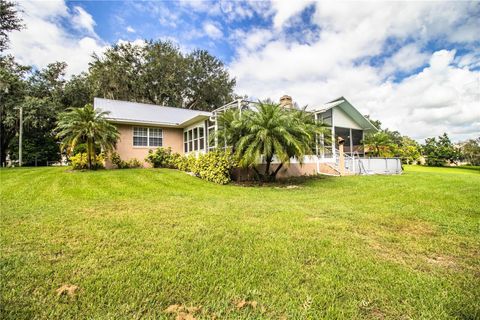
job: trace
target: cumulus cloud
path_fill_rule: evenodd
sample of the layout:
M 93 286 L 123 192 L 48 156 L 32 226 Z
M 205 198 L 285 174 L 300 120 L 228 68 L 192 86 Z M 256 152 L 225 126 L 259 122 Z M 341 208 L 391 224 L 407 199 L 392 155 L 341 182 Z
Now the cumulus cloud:
M 136 31 L 133 27 L 129 26 L 127 26 L 126 31 L 130 33 L 135 33 Z
M 96 35 L 94 29 L 94 27 L 96 24 L 92 16 L 81 7 L 80 6 L 76 6 L 72 8 L 74 12 L 71 18 L 72 24 L 74 27 L 80 30 L 85 30 L 89 33 L 93 35 Z
M 213 39 L 218 39 L 223 37 L 223 33 L 220 29 L 220 28 L 215 25 L 214 23 L 210 22 L 205 22 L 203 26 L 203 29 L 206 35 Z
M 479 6 L 469 3 L 359 3 L 317 2 L 311 23 L 319 27 L 317 39 L 308 43 L 293 40 L 284 32 L 253 31 L 240 38 L 244 42 L 230 66 L 232 74 L 237 77 L 238 90 L 240 94 L 248 94 L 257 98 L 278 98 L 284 94 L 291 94 L 300 105 L 317 106 L 342 95 L 346 97 L 364 113 L 382 121 L 385 126 L 420 139 L 447 132 L 460 139 L 480 133 L 479 69 L 480 59 L 475 50 L 459 55 L 456 50 L 431 49 L 428 45 L 433 39 L 451 46 L 461 41 L 465 48 L 475 48 L 480 38 L 470 17 Z M 309 5 L 304 3 L 295 10 L 279 9 L 271 24 L 278 29 Z M 292 14 L 279 14 L 283 10 Z
M 297 1 L 272 1 L 272 6 L 275 12 L 273 20 L 273 25 L 275 29 L 280 29 L 288 20 L 304 10 L 307 7 L 313 3 L 313 1 L 299 0 Z
M 87 69 L 92 53 L 101 53 L 106 45 L 98 39 L 93 29 L 95 24 L 90 14 L 80 7 L 75 7 L 71 13 L 63 1 L 48 1 L 44 2 L 30 1 L 22 1 L 20 5 L 23 11 L 21 15 L 26 27 L 22 32 L 15 32 L 11 34 L 11 44 L 9 52 L 15 56 L 19 62 L 28 65 L 33 65 L 39 68 L 43 68 L 50 63 L 57 61 L 64 61 L 68 64 L 67 77 L 81 72 Z M 70 22 L 72 27 L 79 31 L 78 35 L 69 34 L 62 25 L 62 22 Z

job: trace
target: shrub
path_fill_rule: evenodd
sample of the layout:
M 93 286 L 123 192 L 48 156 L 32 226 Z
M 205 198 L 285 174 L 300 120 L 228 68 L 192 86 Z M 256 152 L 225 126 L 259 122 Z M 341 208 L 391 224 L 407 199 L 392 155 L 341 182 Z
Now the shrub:
M 143 164 L 140 162 L 141 161 L 135 158 L 133 158 L 128 161 L 127 162 L 127 167 L 130 168 L 139 168 L 143 167 Z
M 136 158 L 130 159 L 132 160 L 125 161 L 121 159 L 118 153 L 115 152 L 111 154 L 110 158 L 113 164 L 119 169 L 135 168 L 142 167 L 142 163 L 137 159 Z
M 172 153 L 171 147 L 165 148 L 159 147 L 155 151 L 149 150 L 149 153 L 145 160 L 151 164 L 155 168 L 176 168 L 175 162 L 181 154 L 176 153 Z
M 199 155 L 195 162 L 191 171 L 201 178 L 205 180 L 220 184 L 226 184 L 231 181 L 231 170 L 238 165 L 238 164 L 233 155 L 230 151 L 215 150 L 208 153 Z
M 216 150 L 205 154 L 201 154 L 197 157 L 191 153 L 189 156 L 183 156 L 177 153 L 172 153 L 171 148 L 159 148 L 154 151 L 149 151 L 146 161 L 156 168 L 175 168 L 187 172 L 191 172 L 202 179 L 220 184 L 225 184 L 231 181 L 230 172 L 237 164 L 231 151 Z
M 70 158 L 71 163 L 74 170 L 79 170 L 88 169 L 88 164 L 87 153 L 78 153 Z M 92 159 L 92 164 L 93 168 L 92 169 L 104 168 L 104 154 L 94 155 L 94 159 Z

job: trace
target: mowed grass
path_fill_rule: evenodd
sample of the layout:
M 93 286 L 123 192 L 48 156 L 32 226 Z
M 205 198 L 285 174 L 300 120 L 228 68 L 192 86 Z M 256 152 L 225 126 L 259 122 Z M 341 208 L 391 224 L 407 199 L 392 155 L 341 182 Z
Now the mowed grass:
M 198 319 L 421 319 L 480 319 L 480 171 L 474 169 L 408 167 L 402 176 L 366 176 L 308 179 L 292 189 L 281 185 L 250 187 L 235 185 L 220 186 L 168 169 L 140 169 L 87 172 L 72 172 L 64 168 L 25 168 L 1 170 L 1 209 L 0 310 L 2 319 L 122 319 L 154 318 L 173 319 L 178 315 L 163 312 L 171 304 L 203 307 L 192 316 Z M 73 295 L 58 295 L 56 290 L 63 285 L 79 286 Z M 258 303 L 255 307 L 250 304 L 238 305 L 242 300 Z

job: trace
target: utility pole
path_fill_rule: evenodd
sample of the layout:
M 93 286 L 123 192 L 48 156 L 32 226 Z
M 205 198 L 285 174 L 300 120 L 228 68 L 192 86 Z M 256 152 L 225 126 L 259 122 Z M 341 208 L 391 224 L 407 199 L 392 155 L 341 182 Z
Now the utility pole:
M 20 114 L 20 119 L 19 142 L 19 165 L 21 168 L 22 164 L 22 148 L 23 130 L 23 108 L 21 105 L 19 110 Z

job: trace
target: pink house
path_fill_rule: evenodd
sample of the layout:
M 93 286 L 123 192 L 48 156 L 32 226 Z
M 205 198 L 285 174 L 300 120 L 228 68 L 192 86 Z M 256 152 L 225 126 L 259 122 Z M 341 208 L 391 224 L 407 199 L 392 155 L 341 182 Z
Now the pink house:
M 116 125 L 120 133 L 120 138 L 117 144 L 116 151 L 124 161 L 135 158 L 147 164 L 144 160 L 149 151 L 161 147 L 170 147 L 172 151 L 182 154 L 193 154 L 204 153 L 211 149 L 224 147 L 221 142 L 208 138 L 217 130 L 221 130 L 216 122 L 219 115 L 226 110 L 233 108 L 241 110 L 255 108 L 255 103 L 242 99 L 234 101 L 210 112 L 140 103 L 94 98 L 94 108 L 109 112 L 108 118 L 110 122 Z M 340 172 L 347 172 L 351 174 L 382 173 L 401 173 L 401 164 L 399 159 L 381 159 L 365 158 L 363 143 L 363 139 L 365 132 L 378 130 L 346 99 L 341 97 L 325 104 L 309 107 L 305 111 L 311 113 L 313 117 L 328 127 L 325 136 L 318 136 L 315 153 L 304 158 L 302 166 L 297 159 L 291 159 L 290 164 L 280 171 L 279 176 L 309 175 L 322 173 L 336 175 Z M 283 96 L 280 104 L 291 109 L 293 105 L 290 96 Z M 344 151 L 340 169 L 339 138 L 344 141 L 342 148 Z M 262 159 L 259 159 L 259 166 L 262 166 Z

